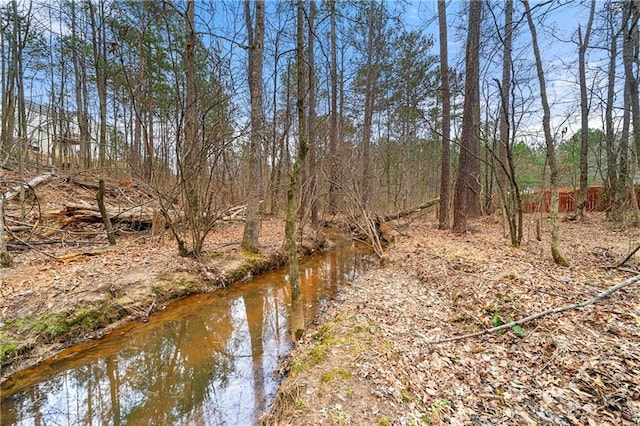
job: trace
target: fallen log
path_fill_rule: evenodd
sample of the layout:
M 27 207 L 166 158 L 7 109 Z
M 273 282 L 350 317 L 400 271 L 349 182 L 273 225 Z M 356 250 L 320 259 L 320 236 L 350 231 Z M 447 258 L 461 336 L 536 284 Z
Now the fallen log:
M 19 194 L 22 189 L 29 188 L 35 188 L 36 186 L 48 181 L 56 175 L 50 172 L 48 172 L 34 178 L 30 181 L 17 186 L 8 191 L 4 193 L 4 200 L 8 201 L 15 197 Z
M 154 210 L 152 207 L 142 206 L 124 207 L 106 206 L 107 213 L 112 220 L 136 223 L 146 223 L 151 224 Z M 81 203 L 65 203 L 65 214 L 74 218 L 80 221 L 93 222 L 102 220 L 98 206 L 83 202 Z
M 399 219 L 410 215 L 433 206 L 439 202 L 439 198 L 434 198 L 436 199 L 431 200 L 424 204 L 405 210 L 400 211 L 390 214 L 383 216 L 382 219 L 383 221 L 387 222 L 387 221 Z

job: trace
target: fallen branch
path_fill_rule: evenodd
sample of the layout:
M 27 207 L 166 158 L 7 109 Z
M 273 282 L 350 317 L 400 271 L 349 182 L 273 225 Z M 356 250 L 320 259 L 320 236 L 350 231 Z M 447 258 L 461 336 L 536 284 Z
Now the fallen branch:
M 607 269 L 616 269 L 620 267 L 626 263 L 639 249 L 640 251 L 640 244 L 638 244 L 621 262 L 617 263 L 619 264 L 606 266 Z
M 436 199 L 431 200 L 424 204 L 405 210 L 386 215 L 386 216 L 382 217 L 383 221 L 387 222 L 391 220 L 399 219 L 428 208 L 433 206 L 439 202 L 439 198 L 434 198 Z
M 481 331 L 477 332 L 436 341 L 427 342 L 427 344 L 438 344 L 451 342 L 497 332 L 502 330 L 509 329 L 548 315 L 564 312 L 570 310 L 579 309 L 588 306 L 597 302 L 600 300 L 609 296 L 616 291 L 640 280 L 640 274 L 615 285 L 600 293 L 592 298 L 576 304 L 567 305 L 534 314 L 519 320 Z

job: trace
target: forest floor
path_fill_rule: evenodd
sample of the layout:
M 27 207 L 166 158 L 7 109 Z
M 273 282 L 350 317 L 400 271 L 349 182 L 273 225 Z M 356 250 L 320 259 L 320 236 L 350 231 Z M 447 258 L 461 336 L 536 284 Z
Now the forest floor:
M 263 423 L 285 425 L 316 424 L 480 424 L 613 424 L 640 425 L 640 283 L 633 284 L 588 307 L 543 317 L 523 325 L 521 329 L 439 344 L 429 342 L 488 328 L 500 320 L 506 322 L 553 308 L 583 301 L 638 273 L 638 254 L 619 269 L 606 268 L 624 258 L 640 241 L 640 229 L 608 223 L 602 214 L 591 214 L 582 222 L 565 221 L 561 225 L 562 249 L 572 264 L 569 268 L 556 267 L 550 259 L 548 233 L 543 232 L 541 241 L 535 240 L 535 216 L 526 216 L 525 240 L 520 248 L 511 248 L 494 216 L 474 223 L 474 231 L 462 236 L 438 230 L 430 214 L 392 223 L 396 241 L 387 249 L 384 266 L 366 272 L 342 290 L 314 329 L 308 331 L 283 367 L 285 378 L 270 414 L 265 416 Z M 240 250 L 243 222 L 224 221 L 205 242 L 205 259 L 179 258 L 173 238 L 118 226 L 118 245 L 109 248 L 100 222 L 81 222 L 82 216 L 64 207 L 69 201 L 94 203 L 95 190 L 83 183 L 91 180 L 85 176 L 78 180 L 57 177 L 37 187 L 25 219 L 20 219 L 15 200 L 7 206 L 8 227 L 14 227 L 11 250 L 15 266 L 0 270 L 0 345 L 2 349 L 2 379 L 71 345 L 99 337 L 127 321 L 144 320 L 153 312 L 185 294 L 212 291 L 235 280 L 249 280 L 255 272 L 282 263 L 282 220 L 265 218 L 262 223 L 261 256 L 250 256 Z M 148 193 L 132 184 L 108 182 L 107 203 L 132 206 L 151 203 Z M 307 237 L 303 249 L 310 251 L 323 246 L 323 239 Z M 542 218 L 542 230 L 548 229 L 547 217 Z
M 245 253 L 240 247 L 245 222 L 238 220 L 222 221 L 206 239 L 200 259 L 179 256 L 175 241 L 168 230 L 154 235 L 150 230 L 131 229 L 129 224 L 115 222 L 117 233 L 117 245 L 109 247 L 102 223 L 91 216 L 92 211 L 75 209 L 78 204 L 95 205 L 95 190 L 88 182 L 96 181 L 89 176 L 53 177 L 27 194 L 26 213 L 23 219 L 16 196 L 6 207 L 9 229 L 14 228 L 8 241 L 15 266 L 0 269 L 0 383 L 15 372 L 35 364 L 70 346 L 100 337 L 130 321 L 145 321 L 149 315 L 175 300 L 190 294 L 209 292 L 237 281 L 248 281 L 257 273 L 282 265 L 286 261 L 283 249 L 284 221 L 265 217 L 261 222 L 260 255 Z M 153 208 L 157 202 L 149 192 L 128 182 L 107 181 L 106 203 L 124 210 L 142 206 Z M 308 254 L 324 249 L 330 243 L 319 234 L 305 233 L 299 248 L 301 253 Z M 5 193 L 12 185 L 6 185 L 0 189 Z
M 308 331 L 282 368 L 285 379 L 270 413 L 263 418 L 264 424 L 287 425 L 386 425 L 441 424 L 464 425 L 640 425 L 640 283 L 636 282 L 585 308 L 542 317 L 514 330 L 438 344 L 432 342 L 489 328 L 499 323 L 589 299 L 609 287 L 638 274 L 637 256 L 620 269 L 607 268 L 623 259 L 640 241 L 640 231 L 634 227 L 622 228 L 606 221 L 603 214 L 593 213 L 583 222 L 561 222 L 561 246 L 571 265 L 565 268 L 552 264 L 548 233 L 543 233 L 541 242 L 535 238 L 534 215 L 526 218 L 525 241 L 520 248 L 512 248 L 494 217 L 474 223 L 474 232 L 461 236 L 437 229 L 436 222 L 424 218 L 399 226 L 394 245 L 387 250 L 385 266 L 365 273 L 345 288 L 317 327 Z M 543 217 L 543 229 L 548 228 L 547 217 Z

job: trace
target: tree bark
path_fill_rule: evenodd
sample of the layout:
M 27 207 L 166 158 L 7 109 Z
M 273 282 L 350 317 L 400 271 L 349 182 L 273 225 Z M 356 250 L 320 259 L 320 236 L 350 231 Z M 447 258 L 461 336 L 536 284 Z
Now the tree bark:
M 96 12 L 94 3 L 89 2 L 90 15 L 92 30 L 92 42 L 96 80 L 99 100 L 99 141 L 98 145 L 99 151 L 98 155 L 99 169 L 99 188 L 96 194 L 96 198 L 104 225 L 108 240 L 110 245 L 116 245 L 116 240 L 115 235 L 110 218 L 106 211 L 104 200 L 104 193 L 106 169 L 106 138 L 107 128 L 106 124 L 107 118 L 107 97 L 106 52 L 104 10 L 104 1 L 99 1 L 101 25 L 97 26 Z
M 556 159 L 554 140 L 551 132 L 550 119 L 550 110 L 546 90 L 545 76 L 537 39 L 537 32 L 533 20 L 528 0 L 521 0 L 525 8 L 525 12 L 532 39 L 532 45 L 534 53 L 543 111 L 543 124 L 547 155 L 547 161 L 550 171 L 550 213 L 551 241 L 550 245 L 552 257 L 556 264 L 562 266 L 569 266 L 569 263 L 562 254 L 559 245 L 559 215 L 558 211 L 559 207 L 558 169 Z
M 450 138 L 451 112 L 450 89 L 448 59 L 448 46 L 446 10 L 445 0 L 438 0 L 439 35 L 440 51 L 441 95 L 442 97 L 442 142 L 440 188 L 438 225 L 439 229 L 444 229 L 448 228 L 450 223 L 449 216 L 450 190 Z
M 586 75 L 586 52 L 588 48 L 595 9 L 595 0 L 592 0 L 589 17 L 583 38 L 581 27 L 578 25 L 579 49 L 578 55 L 579 57 L 579 75 L 581 115 L 581 139 L 580 162 L 580 188 L 579 197 L 576 204 L 576 213 L 579 218 L 583 218 L 586 205 L 587 197 L 588 175 L 588 154 L 589 132 L 588 120 L 589 118 L 589 109 L 587 88 Z
M 478 163 L 479 139 L 478 141 L 479 127 L 478 117 L 479 113 L 479 59 L 480 25 L 483 1 L 471 1 L 469 9 L 469 23 L 466 50 L 465 89 L 463 113 L 463 121 L 461 137 L 460 156 L 455 187 L 454 201 L 453 228 L 454 233 L 464 233 L 467 229 L 467 219 L 477 215 L 479 210 L 479 171 L 476 167 Z
M 640 24 L 639 20 L 640 16 L 640 0 L 625 0 L 625 12 L 627 19 L 622 19 L 628 25 L 624 33 L 624 42 L 630 46 L 625 51 L 626 59 L 624 59 L 625 75 L 629 82 L 631 116 L 633 132 L 633 139 L 635 143 L 636 165 L 640 168 L 640 107 L 639 84 L 640 75 L 635 75 L 633 64 L 639 64 L 640 62 L 640 31 L 638 27 Z
M 2 195 L 0 195 L 0 267 L 4 268 L 13 266 L 13 261 L 11 256 L 8 251 L 5 239 L 5 220 L 4 209 L 5 197 Z
M 249 48 L 248 60 L 249 70 L 248 74 L 251 104 L 251 129 L 249 154 L 249 181 L 250 187 L 248 192 L 247 213 L 241 247 L 246 250 L 255 254 L 259 251 L 260 217 L 261 178 L 262 180 L 260 157 L 264 119 L 262 100 L 262 83 L 264 32 L 264 2 L 260 0 L 254 1 L 255 19 L 255 26 L 252 22 L 249 0 L 245 0 L 245 16 Z
M 331 63 L 330 67 L 331 89 L 330 129 L 329 138 L 329 210 L 330 214 L 335 214 L 337 210 L 337 187 L 336 183 L 337 175 L 337 156 L 338 134 L 338 81 L 337 56 L 336 15 L 336 0 L 329 0 L 330 16 L 330 37 Z
M 185 71 L 185 82 L 186 86 L 183 151 L 183 161 L 180 167 L 180 171 L 183 195 L 186 202 L 186 216 L 189 223 L 192 242 L 191 252 L 184 251 L 185 245 L 179 243 L 180 255 L 185 256 L 191 254 L 195 256 L 199 255 L 202 247 L 202 242 L 200 237 L 203 226 L 200 187 L 202 153 L 199 146 L 197 135 L 197 125 L 198 109 L 196 92 L 195 53 L 196 44 L 195 19 L 195 0 L 187 0 L 185 15 L 185 47 L 183 55 L 183 63 Z
M 316 230 L 318 226 L 318 202 L 317 173 L 316 155 L 317 151 L 316 130 L 316 84 L 314 44 L 315 32 L 315 26 L 314 22 L 316 13 L 316 7 L 315 0 L 310 0 L 309 6 L 308 27 L 308 44 L 307 51 L 309 75 L 308 76 L 308 91 L 309 95 L 308 108 L 308 115 L 309 171 L 309 177 L 310 181 L 309 190 L 310 203 L 311 225 Z
M 605 109 L 605 135 L 607 158 L 607 202 L 608 208 L 606 213 L 608 218 L 615 221 L 622 221 L 622 187 L 617 167 L 617 155 L 615 147 L 615 130 L 613 117 L 613 113 L 615 94 L 615 78 L 617 54 L 618 49 L 617 40 L 620 32 L 614 28 L 615 14 L 611 8 L 607 13 L 607 19 L 609 43 L 609 60 L 607 90 L 607 97 Z
M 374 85 L 377 79 L 377 68 L 374 62 L 374 18 L 375 4 L 376 0 L 369 0 L 369 6 L 367 14 L 367 29 L 365 81 L 364 118 L 362 130 L 362 173 L 360 189 L 362 199 L 365 210 L 368 208 L 370 193 L 370 153 L 373 113 L 375 102 L 375 90 Z
M 304 11 L 303 0 L 297 0 L 297 29 L 296 42 L 297 90 L 298 144 L 297 153 L 290 176 L 287 194 L 287 212 L 285 226 L 285 245 L 288 258 L 289 270 L 289 282 L 291 289 L 291 296 L 294 307 L 299 303 L 300 295 L 300 282 L 296 239 L 296 214 L 297 200 L 299 193 L 299 183 L 300 171 L 304 163 L 308 150 L 305 107 L 304 42 L 304 30 L 303 21 Z

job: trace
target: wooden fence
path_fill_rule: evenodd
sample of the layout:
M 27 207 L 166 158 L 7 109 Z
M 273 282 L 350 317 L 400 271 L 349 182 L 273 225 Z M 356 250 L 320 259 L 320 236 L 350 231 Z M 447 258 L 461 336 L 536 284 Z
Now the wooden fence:
M 540 211 L 549 212 L 550 200 L 550 189 L 535 189 L 532 194 L 523 195 L 523 209 L 525 213 L 539 212 Z M 595 185 L 587 187 L 587 198 L 586 211 L 604 211 L 606 208 L 606 198 L 605 187 L 601 185 Z M 571 212 L 575 210 L 575 205 L 579 195 L 579 189 L 567 188 L 559 188 L 559 212 Z M 638 202 L 638 196 L 639 194 L 636 188 L 636 196 Z

